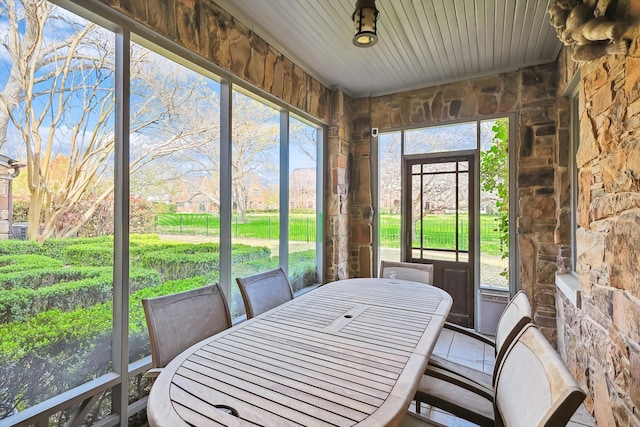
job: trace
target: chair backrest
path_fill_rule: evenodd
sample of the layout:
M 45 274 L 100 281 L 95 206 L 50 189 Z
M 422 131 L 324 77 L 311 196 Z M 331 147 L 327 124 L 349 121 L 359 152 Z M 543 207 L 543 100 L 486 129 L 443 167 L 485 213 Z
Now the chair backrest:
M 565 426 L 585 397 L 585 393 L 579 386 L 557 353 L 535 325 L 528 323 L 508 348 L 497 373 L 494 404 L 495 408 L 496 426 L 517 427 L 548 427 Z
M 400 262 L 386 261 L 382 260 L 380 266 L 380 277 L 420 282 L 428 284 L 433 284 L 433 264 L 425 264 L 405 262 Z
M 236 278 L 244 303 L 247 320 L 252 318 L 277 306 L 294 298 L 293 292 L 287 277 L 282 268 L 278 268 L 250 276 Z
M 152 363 L 154 368 L 161 368 L 165 366 L 180 353 L 194 344 L 231 326 L 231 316 L 223 293 L 218 284 L 203 287 L 159 297 L 142 299 L 150 338 L 151 347 Z
M 495 363 L 497 368 L 500 363 L 505 351 L 521 330 L 528 324 L 532 322 L 532 308 L 529 300 L 525 292 L 521 290 L 517 292 L 504 309 L 497 324 L 495 340 L 495 350 L 496 356 Z

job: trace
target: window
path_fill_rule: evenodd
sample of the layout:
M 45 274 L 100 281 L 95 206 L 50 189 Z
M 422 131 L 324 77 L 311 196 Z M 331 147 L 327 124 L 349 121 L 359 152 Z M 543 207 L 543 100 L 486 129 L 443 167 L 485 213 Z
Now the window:
M 378 139 L 378 164 L 379 186 L 378 191 L 379 197 L 378 220 L 378 247 L 380 260 L 401 261 L 401 207 L 400 203 L 401 197 L 401 172 L 402 167 L 401 156 L 401 132 L 396 132 L 379 134 Z
M 45 2 L 37 8 L 38 17 L 44 24 L 42 34 L 34 38 L 29 36 L 38 33 L 36 21 L 27 18 L 21 2 L 8 1 L 0 9 L 0 40 L 18 40 L 0 47 L 0 92 L 9 97 L 0 97 L 0 128 L 7 130 L 0 138 L 3 153 L 34 167 L 25 169 L 13 182 L 14 221 L 26 224 L 29 241 L 2 241 L 0 305 L 3 313 L 0 323 L 0 418 L 13 414 L 110 372 L 112 367 L 114 218 L 113 209 L 115 121 L 115 34 L 64 9 Z
M 475 218 L 478 247 L 477 265 L 474 269 L 478 274 L 478 287 L 493 287 L 508 289 L 510 264 L 509 247 L 513 244 L 510 229 L 509 214 L 510 200 L 509 159 L 509 117 L 486 120 L 457 123 L 380 134 L 378 138 L 378 255 L 380 259 L 393 260 L 407 260 L 409 254 L 401 251 L 403 216 L 412 216 L 412 220 L 405 224 L 406 234 L 412 236 L 412 247 L 423 246 L 429 249 L 428 258 L 447 260 L 451 257 L 450 251 L 456 247 L 461 248 L 460 256 L 464 258 L 469 250 L 467 246 L 469 224 L 467 219 L 461 219 L 454 234 L 456 213 L 470 210 L 466 197 L 447 191 L 458 185 L 462 192 L 471 191 L 477 193 L 473 198 L 478 214 Z M 479 182 L 476 188 L 471 189 L 461 162 L 457 167 L 445 160 L 446 156 L 457 156 L 472 154 L 477 161 L 475 181 Z M 403 162 L 419 159 L 435 163 L 427 168 L 412 163 L 419 171 L 411 173 L 413 182 L 402 183 L 400 171 L 406 166 Z M 407 212 L 401 212 L 402 185 L 412 185 L 411 194 L 417 198 L 410 204 L 405 204 Z
M 130 179 L 129 216 L 129 289 L 130 293 L 129 346 L 130 363 L 150 354 L 146 324 L 140 300 L 191 289 L 220 281 L 219 267 L 220 249 L 220 210 L 207 207 L 219 200 L 220 188 L 219 168 L 220 164 L 220 84 L 215 80 L 167 58 L 150 48 L 137 43 L 131 45 L 130 101 L 130 140 L 129 169 Z
M 319 193 L 318 188 L 318 159 L 323 157 L 317 153 L 322 145 L 319 141 L 320 133 L 319 129 L 296 117 L 289 117 L 289 206 L 288 273 L 294 292 L 319 281 L 319 266 L 316 262 L 318 255 L 322 253 L 318 248 L 322 241 L 319 224 L 321 209 L 317 209 Z
M 149 346 L 141 299 L 220 282 L 227 293 L 232 313 L 240 317 L 244 308 L 233 278 L 285 265 L 296 290 L 320 281 L 321 192 L 317 175 L 321 170 L 322 128 L 301 117 L 290 117 L 285 105 L 274 105 L 212 74 L 210 65 L 193 56 L 174 54 L 99 17 L 109 30 L 45 1 L 37 11 L 45 24 L 41 45 L 44 58 L 18 71 L 19 53 L 0 46 L 0 93 L 16 93 L 16 103 L 0 97 L 0 125 L 7 125 L 1 152 L 22 162 L 36 161 L 39 176 L 28 176 L 26 168 L 14 182 L 15 221 L 27 224 L 31 241 L 0 241 L 0 306 L 9 307 L 0 318 L 0 419 L 11 417 L 20 423 L 28 414 L 18 412 L 44 402 L 38 422 L 51 416 L 56 425 L 66 423 L 73 407 L 55 414 L 46 407 L 48 399 L 66 392 L 70 400 L 85 392 L 89 380 L 96 396 L 102 396 L 88 414 L 92 423 L 118 412 L 121 426 L 127 423 L 127 404 L 148 392 L 148 383 L 138 375 L 148 362 Z M 8 1 L 0 10 L 0 37 L 4 40 L 32 33 L 20 2 Z M 304 169 L 303 186 L 290 183 L 295 168 Z M 282 194 L 295 195 L 298 205 L 294 209 Z M 39 184 L 31 191 L 26 184 L 28 179 Z M 225 123 L 220 119 L 231 112 L 231 120 Z M 111 30 L 120 31 L 124 37 L 116 37 Z M 221 141 L 231 134 L 229 146 Z M 124 64 L 128 68 L 116 69 L 114 64 Z M 125 381 L 130 371 L 135 380 Z

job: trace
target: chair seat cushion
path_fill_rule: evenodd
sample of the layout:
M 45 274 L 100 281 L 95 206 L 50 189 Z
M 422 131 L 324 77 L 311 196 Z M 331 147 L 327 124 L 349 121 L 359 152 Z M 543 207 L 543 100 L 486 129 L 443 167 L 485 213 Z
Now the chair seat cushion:
M 432 355 L 429 361 L 429 365 L 439 369 L 449 371 L 477 383 L 482 386 L 492 390 L 492 374 L 487 373 L 452 361 L 436 355 Z
M 416 400 L 435 406 L 462 418 L 466 419 L 482 426 L 495 426 L 493 401 L 484 397 L 472 391 L 445 380 L 428 375 L 423 375 L 420 382 L 418 390 L 415 396 Z
M 494 393 L 490 383 L 489 385 L 473 381 L 466 377 L 458 374 L 452 371 L 446 370 L 435 366 L 429 365 L 426 369 L 424 374 L 427 376 L 436 378 L 471 391 L 493 402 Z

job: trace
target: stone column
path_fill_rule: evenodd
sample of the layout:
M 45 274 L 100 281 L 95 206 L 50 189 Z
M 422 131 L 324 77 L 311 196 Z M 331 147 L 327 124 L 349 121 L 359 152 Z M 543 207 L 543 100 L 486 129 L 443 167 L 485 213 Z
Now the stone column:
M 350 177 L 350 172 L 352 168 L 353 158 L 350 152 L 350 144 L 351 100 L 341 91 L 336 91 L 333 100 L 333 114 L 328 134 L 327 160 L 328 186 L 325 192 L 327 212 L 325 236 L 325 277 L 327 282 L 348 278 L 350 274 L 348 269 L 349 245 Z

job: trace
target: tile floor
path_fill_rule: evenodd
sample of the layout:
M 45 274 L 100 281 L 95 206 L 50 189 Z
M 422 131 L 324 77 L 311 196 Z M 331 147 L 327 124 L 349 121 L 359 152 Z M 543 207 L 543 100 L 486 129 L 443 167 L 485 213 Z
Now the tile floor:
M 493 374 L 495 363 L 494 351 L 493 347 L 481 343 L 465 335 L 447 329 L 443 329 L 434 349 L 434 354 L 488 373 Z M 432 420 L 445 426 L 454 427 L 475 427 L 476 424 L 456 417 L 437 408 L 422 403 L 420 414 Z M 588 413 L 582 404 L 567 426 L 571 427 L 596 426 L 594 418 Z M 410 410 L 415 411 L 415 406 L 412 406 Z

